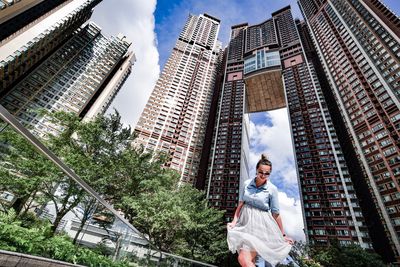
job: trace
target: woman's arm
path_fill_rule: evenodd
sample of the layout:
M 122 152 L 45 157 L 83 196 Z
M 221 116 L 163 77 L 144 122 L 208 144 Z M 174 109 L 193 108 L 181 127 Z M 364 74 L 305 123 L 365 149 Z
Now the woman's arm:
M 286 236 L 285 232 L 284 232 L 282 220 L 279 212 L 279 208 L 278 191 L 276 190 L 275 189 L 272 193 L 270 201 L 270 206 L 273 218 L 274 218 L 286 242 L 287 242 L 292 245 L 294 243 L 293 239 L 290 238 Z
M 286 236 L 285 235 L 284 231 L 281 217 L 279 213 L 272 213 L 273 218 L 274 218 L 277 223 L 280 230 L 281 230 L 282 234 L 282 235 Z
M 280 214 L 279 201 L 278 196 L 278 192 L 275 188 L 271 190 L 271 194 L 269 200 L 269 204 L 271 212 L 273 217 L 277 223 L 279 228 L 282 233 L 282 235 L 285 235 L 283 227 L 282 220 Z
M 282 221 L 281 217 L 279 213 L 272 213 L 273 218 L 274 218 L 277 223 L 279 228 L 282 233 L 283 237 L 284 237 L 285 241 L 292 245 L 293 245 L 294 242 L 293 239 L 287 236 L 286 235 L 284 232 Z
M 235 211 L 234 218 L 232 222 L 227 224 L 228 228 L 233 228 L 235 226 L 240 215 L 241 208 L 243 207 L 244 203 L 243 201 L 239 201 L 239 204 Z

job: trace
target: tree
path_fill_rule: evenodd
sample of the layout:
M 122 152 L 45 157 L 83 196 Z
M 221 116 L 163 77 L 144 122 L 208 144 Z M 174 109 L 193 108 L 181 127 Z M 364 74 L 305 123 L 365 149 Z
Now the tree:
M 49 136 L 49 140 L 50 148 L 85 181 L 98 193 L 111 202 L 118 208 L 124 195 L 135 196 L 140 190 L 140 188 L 146 188 L 146 184 L 151 180 L 151 185 L 166 183 L 162 176 L 166 171 L 160 171 L 162 156 L 153 157 L 153 155 L 145 153 L 142 150 L 133 148 L 131 144 L 134 137 L 130 127 L 124 127 L 120 121 L 121 117 L 117 112 L 108 116 L 100 116 L 91 121 L 86 122 L 80 121 L 76 115 L 59 112 L 51 115 L 52 122 L 58 125 L 64 129 L 58 136 Z M 91 205 L 84 205 L 87 209 L 83 210 L 83 214 L 90 214 Z M 80 192 L 76 192 L 77 200 L 82 200 Z M 58 203 L 63 203 L 59 199 Z M 83 215 L 83 220 L 87 217 Z
M 127 196 L 123 198 L 124 213 L 133 225 L 141 232 L 149 237 L 150 242 L 157 246 L 158 250 L 171 252 L 175 244 L 175 241 L 181 237 L 183 233 L 183 226 L 185 221 L 189 219 L 180 205 L 179 206 L 180 200 L 178 192 L 178 189 L 174 188 L 153 187 L 145 188 L 149 189 L 135 196 Z M 170 178 L 176 178 L 176 175 L 171 175 Z
M 120 188 L 124 186 L 115 186 L 121 182 L 117 179 L 121 176 L 115 174 L 126 168 L 123 164 L 127 154 L 133 156 L 137 154 L 130 144 L 133 137 L 130 127 L 124 127 L 120 121 L 120 115 L 116 113 L 106 117 L 100 116 L 89 122 L 82 121 L 77 115 L 63 112 L 58 112 L 47 115 L 53 123 L 64 130 L 57 135 L 49 135 L 46 140 L 42 140 L 47 146 L 98 193 L 111 199 L 113 194 L 112 187 Z M 2 164 L 0 170 L 3 175 L 0 184 L 2 190 L 9 190 L 17 195 L 17 201 L 14 207 L 19 212 L 30 197 L 36 196 L 37 192 L 45 197 L 44 202 L 51 201 L 54 205 L 56 212 L 52 230 L 56 230 L 59 223 L 66 214 L 77 206 L 86 196 L 85 190 L 65 175 L 47 159 L 42 156 L 26 141 L 13 131 L 9 130 L 1 135 L 0 143 L 6 144 L 1 147 L 7 150 L 6 156 L 8 165 Z M 91 205 L 85 205 L 90 210 Z M 132 177 L 125 177 L 127 181 Z
M 374 252 L 365 250 L 358 245 L 354 244 L 346 246 L 340 245 L 339 240 L 331 239 L 328 246 L 323 246 L 311 245 L 301 242 L 296 242 L 291 250 L 290 255 L 300 267 L 318 267 L 322 266 L 337 267 L 342 266 L 346 267 L 369 266 L 386 266 L 380 258 L 380 256 Z
M 202 261 L 214 262 L 227 251 L 223 222 L 223 212 L 214 209 L 207 206 L 207 202 L 203 193 L 189 185 L 183 185 L 178 187 L 176 182 L 172 187 L 150 187 L 154 190 L 145 191 L 137 196 L 124 198 L 124 205 L 129 208 L 124 211 L 131 222 L 138 230 L 147 235 L 152 243 L 160 250 L 179 254 L 183 256 Z M 166 173 L 166 176 L 171 175 L 177 178 L 177 175 L 172 173 Z
M 214 262 L 218 259 L 223 257 L 227 252 L 225 226 L 223 223 L 223 212 L 208 206 L 208 201 L 205 197 L 203 192 L 196 189 L 189 185 L 182 185 L 179 189 L 180 204 L 189 218 L 189 220 L 185 221 L 183 239 L 185 241 L 182 247 L 177 248 L 177 252 L 182 255 L 197 260 L 209 262 Z
M 73 210 L 74 213 L 76 217 L 80 219 L 80 224 L 78 229 L 73 240 L 73 244 L 76 244 L 80 234 L 88 221 L 90 221 L 90 220 L 94 213 L 98 205 L 97 200 L 90 196 L 86 195 L 87 196 L 84 196 L 80 203 L 79 203 L 77 208 Z
M 162 167 L 166 159 L 163 154 L 156 154 L 145 152 L 141 147 L 124 150 L 118 157 L 118 161 L 115 165 L 114 171 L 114 179 L 108 186 L 107 195 L 117 208 L 125 210 L 129 207 L 124 207 L 124 203 L 123 199 L 127 196 L 133 197 L 147 191 L 148 193 L 156 191 L 160 188 L 165 188 L 171 191 L 175 185 L 178 178 L 176 173 L 168 169 Z
M 117 112 L 106 117 L 100 116 L 91 121 L 81 121 L 77 115 L 70 113 L 58 112 L 50 115 L 51 121 L 64 129 L 60 134 L 48 136 L 50 149 L 55 153 L 73 170 L 98 193 L 102 195 L 106 195 L 110 182 L 115 180 L 115 169 L 118 168 L 119 156 L 127 149 L 131 149 L 132 136 L 130 127 L 124 127 L 120 121 L 120 116 Z M 56 208 L 56 218 L 53 228 L 55 230 L 59 221 L 70 211 L 86 198 L 86 191 L 74 182 L 69 180 L 59 184 L 67 186 L 61 190 L 64 194 L 61 198 L 54 194 L 49 196 L 52 200 Z M 83 213 L 85 215 L 82 219 L 87 220 L 87 217 L 93 208 L 94 203 L 85 203 Z M 84 221 L 81 225 L 82 228 L 85 223 Z M 56 207 L 60 205 L 60 210 Z
M 1 177 L 0 182 L 0 191 L 10 191 L 15 195 L 15 199 L 11 206 L 17 214 L 20 214 L 28 200 L 36 196 L 38 192 L 42 192 L 46 190 L 43 186 L 47 183 L 53 183 L 62 173 L 52 162 L 38 153 L 33 146 L 29 143 L 20 135 L 11 129 L 9 128 L 0 133 L 0 155 L 2 162 L 0 165 L 0 173 Z M 28 205 L 25 210 L 29 209 Z
M 386 266 L 383 262 L 378 254 L 365 250 L 358 245 L 353 244 L 348 246 L 341 246 L 337 240 L 331 241 L 329 246 L 325 247 L 316 247 L 312 248 L 312 258 L 320 263 L 324 266 L 328 266 L 337 267 L 341 266 L 346 267 L 371 267 L 375 266 L 382 267 Z
M 321 264 L 310 257 L 311 253 L 311 248 L 308 244 L 301 241 L 295 241 L 295 242 L 289 254 L 292 257 L 293 261 L 301 267 L 322 267 L 322 265 Z

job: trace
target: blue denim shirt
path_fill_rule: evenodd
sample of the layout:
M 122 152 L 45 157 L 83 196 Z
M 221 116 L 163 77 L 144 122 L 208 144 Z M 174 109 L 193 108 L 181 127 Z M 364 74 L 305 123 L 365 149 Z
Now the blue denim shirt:
M 244 183 L 244 189 L 239 197 L 239 201 L 243 201 L 247 204 L 262 210 L 269 211 L 270 209 L 273 214 L 279 214 L 279 210 L 278 191 L 275 185 L 268 181 L 263 185 L 259 187 L 256 186 L 255 179 L 250 179 Z

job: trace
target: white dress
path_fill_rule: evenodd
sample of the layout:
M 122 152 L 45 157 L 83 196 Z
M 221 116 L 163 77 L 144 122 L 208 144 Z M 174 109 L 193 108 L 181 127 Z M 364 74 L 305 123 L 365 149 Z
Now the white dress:
M 228 229 L 228 233 L 227 238 L 229 249 L 232 253 L 238 252 L 239 253 L 241 249 L 245 249 L 249 251 L 255 251 L 266 261 L 274 266 L 287 257 L 292 246 L 285 241 L 275 220 L 269 211 L 265 211 L 251 206 L 245 203 L 241 209 L 240 216 L 235 227 Z

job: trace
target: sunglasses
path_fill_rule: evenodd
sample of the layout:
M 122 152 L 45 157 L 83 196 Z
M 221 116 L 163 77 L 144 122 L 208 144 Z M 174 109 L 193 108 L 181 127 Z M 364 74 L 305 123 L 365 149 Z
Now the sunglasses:
M 263 172 L 259 171 L 258 174 L 262 176 L 269 176 L 270 174 L 270 172 Z

